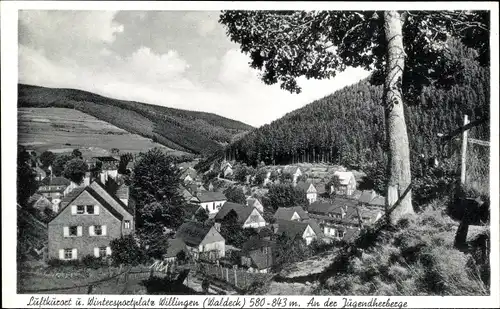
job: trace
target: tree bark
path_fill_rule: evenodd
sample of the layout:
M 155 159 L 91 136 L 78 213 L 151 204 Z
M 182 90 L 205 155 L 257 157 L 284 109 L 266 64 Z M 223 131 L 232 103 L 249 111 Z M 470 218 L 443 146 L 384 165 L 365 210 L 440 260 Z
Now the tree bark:
M 411 183 L 410 159 L 409 146 L 407 131 L 405 120 L 402 92 L 402 81 L 404 69 L 405 56 L 403 43 L 402 28 L 403 22 L 400 15 L 397 11 L 384 11 L 384 28 L 387 50 L 386 77 L 384 87 L 385 120 L 386 128 L 386 133 L 389 146 L 388 161 L 388 177 L 386 201 L 386 210 L 390 210 L 399 198 Z M 408 192 L 399 205 L 389 213 L 389 219 L 392 224 L 396 223 L 404 214 L 414 213 L 411 198 L 411 192 Z

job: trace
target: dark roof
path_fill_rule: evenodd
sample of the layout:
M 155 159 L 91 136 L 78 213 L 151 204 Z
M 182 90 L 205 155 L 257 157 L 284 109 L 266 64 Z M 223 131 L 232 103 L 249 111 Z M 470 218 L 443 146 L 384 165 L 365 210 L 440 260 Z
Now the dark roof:
M 198 193 L 197 197 L 200 202 L 223 201 L 227 199 L 223 193 L 222 192 L 204 191 L 203 191 Z
M 372 200 L 375 195 L 374 191 L 372 190 L 363 190 L 358 200 L 359 202 L 364 203 L 368 203 Z
M 297 212 L 297 213 L 301 219 L 308 219 L 309 217 L 308 215 L 301 206 L 296 206 L 292 207 L 288 207 L 288 208 L 283 207 L 279 207 L 276 212 L 274 216 L 275 219 L 280 220 L 291 220 L 294 213 Z
M 297 183 L 296 188 L 300 189 L 307 192 L 307 191 L 311 185 L 311 183 L 302 181 L 301 181 Z
M 320 201 L 316 201 L 316 202 L 311 203 L 308 208 L 308 211 L 311 212 L 327 214 L 335 211 L 338 207 L 338 206 L 331 203 L 324 202 Z
M 214 219 L 217 220 L 221 220 L 225 217 L 232 211 L 233 211 L 237 214 L 238 220 L 241 224 L 245 222 L 252 212 L 254 208 L 250 207 L 240 204 L 230 202 L 226 202 L 216 214 Z
M 121 220 L 123 219 L 123 215 L 116 210 L 103 196 L 98 193 L 92 188 L 90 186 L 86 186 L 84 191 L 86 191 L 93 197 L 104 207 L 112 214 L 117 218 Z
M 277 220 L 278 229 L 277 230 L 277 235 L 286 234 L 288 237 L 293 238 L 297 236 L 303 237 L 302 236 L 309 223 L 296 221 L 284 220 Z
M 123 215 L 116 210 L 107 200 L 92 188 L 89 186 L 85 186 L 87 187 L 82 187 L 76 188 L 61 201 L 61 207 L 59 213 L 60 214 L 64 208 L 65 208 L 83 192 L 86 191 L 94 198 L 113 215 L 117 218 L 121 220 L 123 219 Z M 62 204 L 64 200 L 64 205 Z
M 97 157 L 92 157 L 100 161 L 104 162 L 108 162 L 119 161 L 119 160 L 111 156 L 95 156 Z
M 98 180 L 96 180 L 90 184 L 90 187 L 96 186 L 100 186 L 104 191 L 106 194 L 105 198 L 108 199 L 108 200 L 110 204 L 112 199 L 115 202 L 127 212 L 133 216 L 134 216 L 134 213 L 131 208 L 123 203 L 116 195 L 109 192 L 102 183 Z
M 347 228 L 346 227 L 345 232 L 343 239 L 344 240 L 348 242 L 352 242 L 353 241 L 357 238 L 360 233 L 360 230 L 355 228 Z
M 45 186 L 59 186 L 68 185 L 71 183 L 70 180 L 67 179 L 63 177 L 47 177 L 42 180 L 42 185 Z
M 246 199 L 247 202 L 249 207 L 254 207 L 254 205 L 257 201 L 258 202 L 260 203 L 260 202 L 257 198 L 253 197 L 250 197 Z
M 377 196 L 369 202 L 369 205 L 380 206 L 385 206 L 385 197 L 381 196 Z
M 288 173 L 295 174 L 299 168 L 300 167 L 294 166 L 286 166 L 283 170 L 284 173 Z
M 251 251 L 260 249 L 263 247 L 274 247 L 276 242 L 269 240 L 256 236 L 255 236 L 253 237 L 252 237 L 244 243 L 243 242 L 242 249 L 242 253 L 247 253 Z
M 360 196 L 361 198 L 362 191 L 358 190 L 356 190 L 349 196 L 347 197 L 351 199 L 359 200 Z
M 168 244 L 167 251 L 164 255 L 164 257 L 170 258 L 171 257 L 176 257 L 179 252 L 183 251 L 187 252 L 187 247 L 184 241 L 180 238 L 176 238 L 172 239 L 168 239 L 167 242 Z
M 78 196 L 80 195 L 80 193 L 84 191 L 85 187 L 77 187 L 71 191 L 64 197 L 62 199 L 60 203 L 60 210 L 64 209 L 64 208 Z
M 28 199 L 27 203 L 29 204 L 37 202 L 42 196 L 41 194 L 36 193 L 34 194 L 28 198 Z
M 317 235 L 322 235 L 323 233 L 321 228 L 317 222 L 313 219 L 308 219 L 305 221 L 304 222 L 308 223 L 316 234 Z
M 119 186 L 116 192 L 116 195 L 119 199 L 124 198 L 124 199 L 129 197 L 129 187 L 127 185 L 123 184 L 120 186 Z
M 190 221 L 182 224 L 177 231 L 174 238 L 179 238 L 183 240 L 187 245 L 192 246 L 198 246 L 203 240 L 212 227 L 204 224 L 192 221 Z

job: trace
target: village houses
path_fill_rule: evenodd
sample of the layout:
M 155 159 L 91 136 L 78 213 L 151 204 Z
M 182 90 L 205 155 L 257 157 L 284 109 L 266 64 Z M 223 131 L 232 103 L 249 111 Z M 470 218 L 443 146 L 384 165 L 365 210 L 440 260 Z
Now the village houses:
M 44 179 L 38 189 L 37 193 L 44 196 L 55 205 L 59 204 L 62 198 L 75 188 L 71 186 L 71 181 L 63 177 L 53 177 L 49 176 Z
M 197 173 L 195 169 L 191 167 L 188 167 L 181 170 L 180 177 L 183 182 L 186 183 L 194 182 L 197 178 Z
M 133 215 L 128 206 L 115 196 L 109 193 L 101 182 L 95 181 L 88 186 L 74 189 L 61 203 L 61 208 L 58 214 L 48 224 L 48 252 L 49 258 L 68 260 L 80 259 L 85 256 L 103 257 L 111 254 L 110 241 L 133 232 L 135 224 Z
M 167 245 L 166 252 L 163 256 L 163 260 L 168 263 L 171 263 L 178 262 L 179 258 L 183 258 L 186 260 L 190 258 L 190 252 L 187 246 L 184 241 L 180 238 L 175 238 L 171 239 L 167 239 Z
M 285 235 L 290 238 L 295 239 L 293 238 L 300 237 L 305 241 L 308 246 L 313 240 L 318 238 L 318 227 L 313 223 L 315 222 L 305 221 L 303 222 L 299 221 L 281 220 L 277 220 L 275 226 L 275 234 L 280 235 Z
M 246 204 L 248 207 L 252 207 L 257 209 L 259 212 L 263 213 L 264 211 L 263 205 L 262 204 L 259 200 L 258 198 L 249 196 L 249 197 L 246 198 Z
M 289 174 L 292 176 L 292 181 L 295 185 L 297 183 L 298 177 L 299 177 L 303 174 L 300 168 L 296 166 L 286 166 L 282 169 L 282 173 Z
M 191 221 L 189 221 L 182 224 L 177 231 L 175 235 L 175 239 L 181 239 L 186 245 L 192 257 L 196 260 L 201 259 L 216 260 L 225 256 L 225 240 L 219 232 L 214 226 L 209 226 L 202 223 Z
M 191 198 L 190 202 L 201 207 L 207 211 L 209 215 L 215 215 L 226 202 L 227 198 L 225 196 L 222 192 L 201 191 Z
M 353 194 L 356 189 L 356 180 L 354 174 L 351 172 L 346 172 L 336 171 L 333 176 L 333 184 L 330 191 L 330 194 L 334 194 L 338 195 L 349 196 Z
M 315 219 L 323 229 L 323 232 L 325 236 L 337 239 L 342 239 L 353 238 L 363 225 L 370 225 L 377 221 L 382 215 L 382 211 L 376 211 L 358 207 L 357 202 L 350 199 L 337 197 L 331 202 L 323 202 L 317 201 L 309 206 L 308 211 L 310 218 Z M 347 238 L 346 233 L 349 234 Z
M 236 213 L 238 223 L 241 224 L 241 228 L 258 228 L 266 226 L 266 222 L 261 213 L 256 208 L 248 206 L 230 202 L 226 202 L 215 216 L 216 227 L 220 228 L 220 223 L 226 216 L 232 212 Z
M 279 207 L 275 213 L 274 218 L 277 220 L 282 220 L 301 221 L 308 220 L 309 218 L 308 214 L 307 214 L 301 206 L 296 206 L 292 207 Z
M 305 192 L 307 200 L 308 200 L 309 204 L 314 203 L 317 199 L 317 190 L 315 186 L 312 183 L 301 181 L 296 184 L 296 188 L 297 188 Z
M 275 250 L 276 243 L 266 238 L 253 237 L 248 240 L 242 245 L 241 256 L 241 265 L 248 268 L 248 272 L 252 272 L 267 273 L 271 272 L 271 268 L 274 264 L 275 260 Z

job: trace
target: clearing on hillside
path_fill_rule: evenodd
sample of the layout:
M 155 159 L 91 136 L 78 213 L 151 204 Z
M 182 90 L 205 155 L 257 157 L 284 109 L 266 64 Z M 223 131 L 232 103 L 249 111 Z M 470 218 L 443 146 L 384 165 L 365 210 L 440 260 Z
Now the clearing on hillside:
M 46 150 L 69 149 L 83 149 L 100 148 L 109 150 L 113 148 L 118 148 L 121 153 L 130 152 L 135 153 L 147 150 L 154 147 L 158 147 L 174 154 L 184 154 L 183 152 L 171 149 L 136 134 L 132 134 L 122 129 L 77 110 L 65 108 L 18 108 L 18 143 L 41 152 Z

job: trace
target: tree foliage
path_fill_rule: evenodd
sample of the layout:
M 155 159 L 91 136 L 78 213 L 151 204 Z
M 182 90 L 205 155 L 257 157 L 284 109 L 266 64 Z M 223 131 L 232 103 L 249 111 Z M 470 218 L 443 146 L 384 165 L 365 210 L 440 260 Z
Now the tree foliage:
M 67 162 L 73 159 L 73 157 L 69 155 L 61 154 L 59 155 L 57 155 L 56 158 L 53 163 L 52 169 L 52 173 L 56 176 L 63 176 L 64 170 L 65 170 L 65 166 Z
M 267 84 L 280 83 L 281 88 L 298 93 L 302 90 L 296 80 L 301 77 L 321 79 L 333 77 L 347 67 L 359 67 L 372 71 L 371 82 L 376 85 L 384 85 L 383 100 L 388 161 L 387 166 L 387 205 L 392 206 L 411 183 L 411 172 L 409 145 L 403 98 L 409 103 L 420 102 L 419 98 L 424 88 L 432 85 L 448 89 L 454 84 L 463 80 L 463 63 L 452 57 L 447 43 L 450 36 L 459 36 L 465 44 L 471 44 L 465 37 L 464 32 L 474 28 L 474 35 L 482 35 L 486 45 L 474 46 L 482 53 L 489 48 L 481 48 L 488 45 L 489 19 L 484 17 L 484 12 L 407 11 L 403 12 L 393 11 L 223 11 L 219 20 L 227 29 L 227 33 L 233 41 L 239 44 L 243 52 L 249 54 L 252 67 L 262 71 L 261 79 Z M 394 224 L 402 215 L 413 212 L 411 193 L 405 196 L 391 214 L 391 220 Z M 262 155 L 259 151 L 257 158 L 259 163 Z
M 68 179 L 78 184 L 82 182 L 86 172 L 87 172 L 88 168 L 88 166 L 86 162 L 81 159 L 77 158 L 75 158 L 70 160 L 65 164 L 64 169 L 63 176 Z
M 384 32 L 384 11 L 223 11 L 219 21 L 226 27 L 229 37 L 241 46 L 241 50 L 251 57 L 251 67 L 263 71 L 261 78 L 267 84 L 280 83 L 281 88 L 294 92 L 302 91 L 296 79 L 301 76 L 319 79 L 335 77 L 337 73 L 348 67 L 360 67 L 369 70 L 375 70 L 374 77 L 384 76 L 386 57 L 386 40 Z M 459 36 L 465 45 L 478 49 L 478 59 L 488 58 L 489 48 L 489 11 L 407 11 L 402 14 L 404 45 L 407 62 L 403 85 L 406 93 L 412 94 L 435 81 L 445 85 L 460 72 L 460 62 L 450 56 L 446 40 L 452 36 Z M 383 79 L 373 78 L 381 84 Z
M 250 164 L 256 160 L 255 153 L 260 152 L 268 164 L 274 159 L 277 164 L 287 164 L 301 162 L 327 162 L 361 170 L 368 175 L 360 185 L 360 189 L 375 189 L 380 194 L 385 195 L 387 156 L 384 116 L 382 101 L 383 90 L 381 86 L 371 85 L 368 80 L 363 80 L 316 101 L 250 133 L 230 147 L 238 151 L 238 159 Z M 416 182 L 415 202 L 418 207 L 423 193 L 418 187 L 426 183 L 419 180 L 424 171 L 430 168 L 427 163 L 419 159 L 422 154 L 427 158 L 436 157 L 439 161 L 454 160 L 455 164 L 450 164 L 447 174 L 455 172 L 459 162 L 456 156 L 460 147 L 454 140 L 446 147 L 457 151 L 456 155 L 444 151 L 442 142 L 438 137 L 438 133 L 445 134 L 463 125 L 463 114 L 468 114 L 471 120 L 487 118 L 489 113 L 490 81 L 488 70 L 480 66 L 475 60 L 477 53 L 455 40 L 449 40 L 448 45 L 453 57 L 457 57 L 465 68 L 463 82 L 448 89 L 439 89 L 433 86 L 423 88 L 420 104 L 406 107 L 407 124 L 410 142 L 410 152 L 412 175 Z M 483 140 L 490 140 L 489 124 L 476 129 L 476 138 Z M 437 178 L 431 182 L 437 183 Z
M 31 168 L 30 161 L 30 156 L 28 152 L 24 149 L 20 147 L 18 150 L 17 161 L 17 201 L 21 206 L 25 207 L 27 206 L 27 202 L 30 196 L 35 193 L 38 187 L 35 177 L 36 177 L 35 171 Z
M 267 196 L 263 201 L 265 207 L 268 208 L 274 213 L 279 207 L 283 207 L 304 206 L 308 204 L 307 198 L 303 191 L 295 187 L 290 184 L 275 184 L 270 186 Z
M 131 180 L 131 195 L 137 202 L 136 207 L 138 219 L 137 220 L 138 227 L 144 226 L 143 214 L 148 218 L 154 217 L 156 214 L 157 203 L 161 205 L 167 205 L 173 209 L 181 208 L 185 201 L 178 191 L 180 184 L 179 171 L 173 162 L 172 158 L 164 153 L 159 148 L 154 148 L 146 152 L 140 154 L 137 162 L 134 167 L 133 176 Z M 144 205 L 150 205 L 145 214 L 143 212 Z
M 240 204 L 246 204 L 246 197 L 243 191 L 240 187 L 234 186 L 232 186 L 223 191 L 223 192 L 227 199 L 227 201 Z
M 126 174 L 127 170 L 127 165 L 133 160 L 133 156 L 132 153 L 125 153 L 120 155 L 120 159 L 118 167 L 118 173 L 123 174 L 121 175 Z
M 72 152 L 73 157 L 76 158 L 82 159 L 82 152 L 78 149 L 74 149 Z
M 235 211 L 231 210 L 223 219 L 221 223 L 220 230 L 221 235 L 223 236 L 227 244 L 233 245 L 238 248 L 241 248 L 242 244 L 252 237 L 257 235 L 257 232 L 253 229 L 244 229 L 238 219 L 237 215 Z
M 142 248 L 138 244 L 134 236 L 130 234 L 119 238 L 113 239 L 110 243 L 110 247 L 112 252 L 111 257 L 114 265 L 129 265 L 134 266 L 139 264 L 145 259 L 145 254 Z
M 200 207 L 195 213 L 194 215 L 194 219 L 198 222 L 203 223 L 210 218 L 207 212 L 204 208 Z
M 184 217 L 184 212 L 181 205 L 174 205 L 170 204 L 167 200 L 164 200 L 160 202 L 154 202 L 144 205 L 141 209 L 141 219 L 143 223 L 142 228 L 146 231 L 150 231 L 151 233 L 156 232 L 163 232 L 164 228 L 172 229 L 176 229 L 183 223 Z
M 56 159 L 56 155 L 50 151 L 45 151 L 40 155 L 39 159 L 41 163 L 44 168 L 47 168 L 52 165 L 55 159 Z

